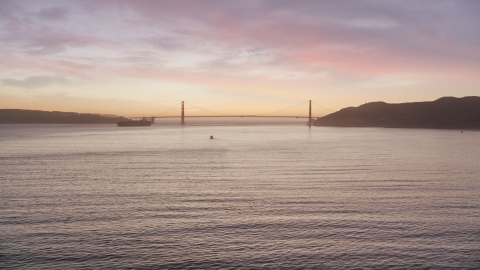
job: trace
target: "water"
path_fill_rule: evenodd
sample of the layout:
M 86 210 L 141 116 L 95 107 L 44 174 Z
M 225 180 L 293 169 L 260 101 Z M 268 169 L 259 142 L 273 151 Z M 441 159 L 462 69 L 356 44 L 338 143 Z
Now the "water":
M 480 269 L 480 131 L 365 128 L 335 128 L 313 127 L 310 131 L 303 124 L 249 125 L 223 125 L 190 126 L 166 125 L 122 129 L 111 125 L 0 125 L 0 269 L 11 269 L 278 269 Z

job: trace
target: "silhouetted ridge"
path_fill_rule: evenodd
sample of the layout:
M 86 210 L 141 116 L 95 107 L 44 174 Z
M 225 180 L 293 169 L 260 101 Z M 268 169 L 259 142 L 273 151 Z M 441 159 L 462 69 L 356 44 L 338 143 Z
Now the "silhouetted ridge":
M 368 103 L 355 107 L 344 108 L 339 111 L 317 119 L 314 123 L 315 126 L 361 127 L 424 128 L 455 129 L 480 129 L 480 97 L 473 96 L 460 98 L 450 97 L 443 97 L 431 102 L 421 102 L 394 104 L 390 104 L 383 102 L 376 102 Z
M 13 124 L 20 123 L 39 123 L 62 124 L 91 124 L 114 123 L 127 120 L 126 118 L 119 116 L 92 114 L 77 113 L 73 112 L 46 111 L 32 110 L 10 109 L 0 109 L 0 123 L 9 123 Z

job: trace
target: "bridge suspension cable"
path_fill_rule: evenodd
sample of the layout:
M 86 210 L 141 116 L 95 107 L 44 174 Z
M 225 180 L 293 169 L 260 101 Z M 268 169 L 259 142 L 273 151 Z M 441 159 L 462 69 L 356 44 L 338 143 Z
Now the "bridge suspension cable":
M 301 103 L 287 108 L 270 112 L 266 113 L 258 114 L 253 114 L 243 115 L 246 116 L 262 116 L 266 115 L 280 112 L 288 110 L 302 105 L 308 102 L 309 101 L 305 101 Z M 234 115 L 222 113 L 212 111 L 204 109 L 194 105 L 187 102 L 184 102 L 187 104 L 198 109 L 203 110 L 208 112 L 225 116 L 237 116 L 239 115 Z
M 221 113 L 216 112 L 204 109 L 194 105 L 187 102 L 184 103 L 187 104 L 198 109 L 212 113 L 226 116 L 236 116 L 234 115 L 233 115 Z
M 285 111 L 299 106 L 304 104 L 308 102 L 309 101 L 304 101 L 306 102 L 303 102 L 294 106 L 286 108 L 286 109 L 279 110 L 267 113 L 259 114 L 251 115 L 254 116 L 261 116 L 275 113 Z
M 182 103 L 177 103 L 177 104 L 166 110 L 160 113 L 155 115 L 155 117 L 161 116 L 161 115 L 174 108 L 177 106 L 178 106 Z
M 321 107 L 329 111 L 334 112 L 334 111 L 328 108 L 327 108 L 320 104 L 312 100 L 312 102 Z

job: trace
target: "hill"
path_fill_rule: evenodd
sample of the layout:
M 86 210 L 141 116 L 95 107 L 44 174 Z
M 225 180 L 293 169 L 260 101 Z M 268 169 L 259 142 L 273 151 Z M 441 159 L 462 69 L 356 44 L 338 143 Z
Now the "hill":
M 375 102 L 369 103 L 356 107 L 349 107 L 315 120 L 313 126 L 359 127 L 377 127 L 400 128 L 421 128 L 444 129 L 480 129 L 480 97 L 471 96 L 462 98 L 448 97 L 443 97 L 431 102 L 418 102 L 410 103 L 390 104 L 383 102 Z
M 117 123 L 117 122 L 127 120 L 126 118 L 117 116 L 94 114 L 88 114 L 71 112 L 47 111 L 32 110 L 10 109 L 0 109 L 0 124 L 24 124 L 31 123 L 54 124 L 94 124 Z

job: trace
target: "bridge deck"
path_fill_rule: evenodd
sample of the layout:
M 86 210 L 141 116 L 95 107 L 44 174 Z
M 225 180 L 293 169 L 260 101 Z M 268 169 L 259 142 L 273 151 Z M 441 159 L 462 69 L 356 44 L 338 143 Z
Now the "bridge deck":
M 226 116 L 184 116 L 186 118 L 204 118 L 217 117 L 221 117 L 226 118 L 224 117 L 238 118 L 249 117 L 268 118 L 310 118 L 307 116 L 265 116 L 245 115 L 240 115 L 232 116 L 234 115 L 230 115 Z M 158 119 L 163 118 L 180 118 L 183 116 L 160 116 L 158 117 L 153 117 L 154 118 Z M 152 117 L 128 117 L 129 118 L 146 118 L 151 119 Z M 318 118 L 320 117 L 314 116 L 311 117 L 314 118 Z

